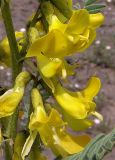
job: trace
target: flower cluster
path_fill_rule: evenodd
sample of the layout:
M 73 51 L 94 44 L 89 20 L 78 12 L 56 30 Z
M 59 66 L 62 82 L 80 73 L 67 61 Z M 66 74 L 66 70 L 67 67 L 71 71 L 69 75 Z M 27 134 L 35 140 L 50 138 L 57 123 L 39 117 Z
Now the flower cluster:
M 38 88 L 34 88 L 32 91 L 31 96 L 33 111 L 31 114 L 29 124 L 29 135 L 24 145 L 25 138 L 20 146 L 19 151 L 15 150 L 14 158 L 19 155 L 24 159 L 29 153 L 37 135 L 39 133 L 42 142 L 45 146 L 50 148 L 57 156 L 60 155 L 63 157 L 69 154 L 73 154 L 79 152 L 83 150 L 85 146 L 90 140 L 89 136 L 86 135 L 74 136 L 67 131 L 68 127 L 76 131 L 81 131 L 86 129 L 92 126 L 93 122 L 90 117 L 93 115 L 102 120 L 103 118 L 100 114 L 96 112 L 96 105 L 93 99 L 98 93 L 100 89 L 101 83 L 99 78 L 95 76 L 91 77 L 88 82 L 85 88 L 80 91 L 74 92 L 68 90 L 61 85 L 60 80 L 61 78 L 66 79 L 70 75 L 74 74 L 75 65 L 68 64 L 65 58 L 66 57 L 75 53 L 82 52 L 88 48 L 92 43 L 95 39 L 96 35 L 96 29 L 103 23 L 104 17 L 101 13 L 90 14 L 86 9 L 71 10 L 71 16 L 68 20 L 67 18 L 63 19 L 62 15 L 55 15 L 56 8 L 54 8 L 55 12 L 51 13 L 50 17 L 45 16 L 48 23 L 48 31 L 46 32 L 43 25 L 42 21 L 40 20 L 36 23 L 35 27 L 30 28 L 29 33 L 28 32 L 29 37 L 30 45 L 27 51 L 26 58 L 31 57 L 35 57 L 37 61 L 37 67 L 40 75 L 43 80 L 48 86 L 51 90 L 52 94 L 56 101 L 55 109 L 51 104 L 49 114 L 47 111 Z M 23 96 L 26 83 L 30 80 L 30 76 L 28 72 L 22 72 L 17 76 L 15 84 L 13 89 L 9 90 L 0 97 L 0 118 L 8 116 L 14 113 L 15 110 L 21 100 Z M 3 62 L 9 65 L 10 54 L 9 45 L 7 39 L 1 42 L 0 46 L 8 58 Z M 25 34 L 16 32 L 16 37 L 23 38 Z M 15 145 L 16 147 L 17 142 L 21 135 L 17 135 L 19 136 L 16 140 Z M 36 156 L 40 157 L 40 154 Z
M 52 15 L 51 20 L 49 27 L 49 32 L 43 36 L 38 36 L 33 42 L 30 47 L 26 56 L 27 57 L 31 57 L 35 56 L 37 58 L 38 66 L 41 72 L 44 76 L 49 78 L 53 76 L 60 71 L 61 73 L 63 69 L 68 70 L 67 65 L 65 67 L 64 58 L 64 57 L 72 54 L 77 52 L 81 52 L 88 48 L 94 40 L 96 36 L 96 28 L 98 28 L 102 23 L 104 19 L 103 15 L 101 13 L 97 13 L 93 15 L 88 13 L 89 12 L 85 9 L 79 9 L 81 10 L 74 11 L 70 19 L 67 23 L 63 23 L 55 16 L 57 15 Z M 40 25 L 39 26 L 40 30 L 41 30 Z
M 96 30 L 102 23 L 104 19 L 103 15 L 100 13 L 93 14 L 89 14 L 87 10 L 83 9 L 79 9 L 81 10 L 74 11 L 71 17 L 68 22 L 64 23 L 61 22 L 56 15 L 52 15 L 50 18 L 49 30 L 47 34 L 38 37 L 33 40 L 26 56 L 27 57 L 36 57 L 39 73 L 40 71 L 41 76 L 45 82 L 52 90 L 54 96 L 59 105 L 56 109 L 51 109 L 49 116 L 47 114 L 43 106 L 43 102 L 33 103 L 34 111 L 30 118 L 29 130 L 30 128 L 30 136 L 36 132 L 40 134 L 42 141 L 46 146 L 51 148 L 53 152 L 57 155 L 61 154 L 63 156 L 81 151 L 89 140 L 89 139 L 86 135 L 82 136 L 73 137 L 72 135 L 68 134 L 66 130 L 67 126 L 71 127 L 74 130 L 80 131 L 90 127 L 93 125 L 93 121 L 89 118 L 91 114 L 97 116 L 101 120 L 103 119 L 101 115 L 95 111 L 96 105 L 93 101 L 93 98 L 96 96 L 100 89 L 101 83 L 98 77 L 92 77 L 89 81 L 87 85 L 83 90 L 76 92 L 72 92 L 66 89 L 62 86 L 58 80 L 59 77 L 65 78 L 69 75 L 74 73 L 74 68 L 68 64 L 64 58 L 77 52 L 81 52 L 88 48 L 94 40 L 96 36 Z M 33 92 L 35 96 L 32 96 L 33 102 L 37 95 L 38 94 L 40 101 L 40 95 L 36 88 Z M 28 138 L 23 150 L 23 156 L 25 156 L 26 151 L 28 147 L 27 143 L 29 139 Z M 63 116 L 63 120 L 62 120 L 58 111 L 58 109 L 60 112 Z M 40 26 L 39 23 L 40 30 L 42 30 Z

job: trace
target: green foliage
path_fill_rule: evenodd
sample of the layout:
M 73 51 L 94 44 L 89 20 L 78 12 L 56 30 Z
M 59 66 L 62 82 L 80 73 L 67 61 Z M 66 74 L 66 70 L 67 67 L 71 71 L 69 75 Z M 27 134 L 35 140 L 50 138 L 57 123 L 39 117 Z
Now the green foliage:
M 62 159 L 65 160 L 102 160 L 102 159 L 107 153 L 111 151 L 114 146 L 115 148 L 115 129 L 112 129 L 114 130 L 110 133 L 106 135 L 102 134 L 99 135 L 90 142 L 83 151 L 78 154 L 76 154 L 72 156 Z
M 86 5 L 91 5 L 91 4 L 96 2 L 96 0 L 85 0 L 85 5 L 88 6 Z
M 105 4 L 103 2 L 102 4 L 100 3 L 96 4 L 94 4 L 86 6 L 85 5 L 85 9 L 87 9 L 90 13 L 94 13 L 99 12 L 105 7 Z
M 99 12 L 106 6 L 105 3 L 94 3 L 98 0 L 85 0 L 85 7 L 83 7 L 89 11 L 89 13 L 95 13 Z

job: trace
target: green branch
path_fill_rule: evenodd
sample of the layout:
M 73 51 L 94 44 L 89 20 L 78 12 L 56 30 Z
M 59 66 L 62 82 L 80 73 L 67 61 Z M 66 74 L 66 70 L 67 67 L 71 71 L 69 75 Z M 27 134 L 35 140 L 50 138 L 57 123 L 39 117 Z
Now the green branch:
M 8 38 L 9 44 L 11 51 L 12 67 L 13 72 L 12 73 L 12 77 L 13 83 L 16 77 L 19 73 L 21 70 L 21 65 L 20 67 L 18 63 L 19 57 L 19 52 L 16 39 L 15 34 L 14 27 L 13 29 L 13 24 L 11 16 L 10 8 L 9 6 L 9 2 L 8 2 L 5 0 L 4 1 L 2 6 L 1 4 L 1 11 L 5 27 L 7 36 Z
M 21 70 L 22 66 L 20 63 L 20 65 L 18 64 L 19 56 L 19 52 L 16 39 L 15 34 L 15 33 L 12 20 L 10 9 L 9 2 L 6 0 L 4 0 L 1 5 L 1 11 L 5 27 L 7 36 L 8 38 L 9 44 L 11 51 L 12 68 L 12 77 L 13 85 L 15 80 L 15 79 Z M 4 126 L 4 135 L 8 138 L 12 138 L 14 139 L 16 135 L 17 122 L 18 118 L 18 110 L 16 110 L 16 111 L 13 115 L 8 118 L 6 118 L 4 122 L 6 122 Z

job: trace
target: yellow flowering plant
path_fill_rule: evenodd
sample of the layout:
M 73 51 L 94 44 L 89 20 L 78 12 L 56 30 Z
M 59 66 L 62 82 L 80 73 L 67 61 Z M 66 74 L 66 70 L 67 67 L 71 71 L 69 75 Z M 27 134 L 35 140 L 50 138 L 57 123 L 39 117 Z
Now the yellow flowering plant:
M 71 56 L 76 53 L 81 53 L 87 49 L 92 44 L 96 37 L 97 29 L 103 24 L 104 16 L 101 12 L 101 10 L 104 5 L 96 3 L 96 0 L 85 0 L 83 8 L 75 9 L 72 0 L 38 0 L 38 10 L 30 16 L 28 24 L 25 33 L 14 31 L 10 8 L 10 1 L 6 0 L 2 0 L 0 3 L 1 12 L 5 27 L 7 36 L 0 41 L 0 63 L 4 65 L 5 68 L 10 67 L 12 70 L 12 87 L 0 96 L 0 118 L 1 128 L 0 130 L 1 140 L 0 144 L 5 146 L 5 159 L 22 160 L 44 160 L 49 159 L 45 153 L 49 148 L 55 158 L 63 159 L 67 160 L 69 155 L 77 154 L 78 160 L 86 160 L 86 153 L 89 152 L 87 148 L 92 146 L 93 141 L 91 137 L 85 133 L 85 130 L 91 128 L 94 124 L 94 117 L 98 118 L 101 122 L 103 120 L 103 116 L 96 111 L 96 107 L 95 98 L 99 92 L 101 87 L 101 82 L 99 77 L 92 75 L 89 79 L 86 86 L 80 90 L 74 91 L 74 92 L 64 87 L 62 81 L 67 82 L 69 76 L 75 74 L 75 70 L 80 64 L 69 64 L 67 61 L 67 57 Z M 14 152 L 10 152 L 11 148 Z M 93 158 L 89 158 L 89 160 L 93 160 Z M 83 155 L 85 158 L 81 158 Z M 96 150 L 94 155 L 97 153 Z M 97 160 L 102 160 L 98 158 Z

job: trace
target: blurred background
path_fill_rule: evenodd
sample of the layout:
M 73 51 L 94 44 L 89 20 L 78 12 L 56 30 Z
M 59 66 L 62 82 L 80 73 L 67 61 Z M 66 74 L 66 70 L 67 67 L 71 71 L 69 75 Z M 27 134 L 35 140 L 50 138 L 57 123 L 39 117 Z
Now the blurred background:
M 97 32 L 97 37 L 95 41 L 92 46 L 85 51 L 85 53 L 77 54 L 69 58 L 70 63 L 72 63 L 76 62 L 80 64 L 79 68 L 76 69 L 76 74 L 69 79 L 70 82 L 68 88 L 76 90 L 82 88 L 86 83 L 90 76 L 95 75 L 99 76 L 102 82 L 102 85 L 101 90 L 99 94 L 96 98 L 95 100 L 97 104 L 97 108 L 99 112 L 101 112 L 104 117 L 104 120 L 101 124 L 96 118 L 95 121 L 96 125 L 94 128 L 87 131 L 90 134 L 94 136 L 101 132 L 106 133 L 108 133 L 114 126 L 115 128 L 115 0 L 104 0 L 102 1 L 106 3 L 106 7 L 103 11 L 103 12 L 105 16 L 105 21 L 104 23 Z M 29 16 L 36 10 L 37 6 L 37 1 L 35 0 L 22 0 L 24 1 L 16 0 L 12 0 L 11 6 L 14 26 L 15 26 L 15 30 L 19 31 L 23 31 L 25 29 L 25 25 L 28 20 Z M 10 88 L 11 84 L 11 72 L 9 68 L 5 68 L 2 66 L 0 66 L 0 85 L 4 88 Z M 3 23 L 0 20 L 0 40 L 6 35 Z M 115 150 L 113 150 L 113 152 L 107 156 L 104 160 L 115 160 Z

